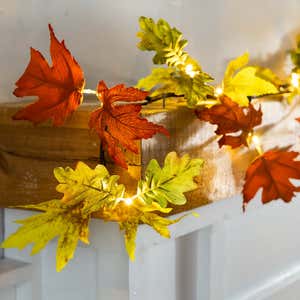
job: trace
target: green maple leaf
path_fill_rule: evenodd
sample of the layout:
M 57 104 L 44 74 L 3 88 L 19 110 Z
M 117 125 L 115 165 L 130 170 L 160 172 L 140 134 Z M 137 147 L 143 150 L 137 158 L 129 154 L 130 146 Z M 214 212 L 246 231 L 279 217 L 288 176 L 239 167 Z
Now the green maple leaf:
M 248 106 L 249 103 L 248 96 L 261 96 L 261 95 L 277 93 L 278 89 L 273 83 L 268 80 L 264 79 L 257 74 L 259 68 L 251 66 L 247 66 L 249 59 L 248 53 L 246 53 L 241 56 L 233 60 L 229 63 L 225 72 L 223 83 L 222 82 L 224 94 L 231 98 L 234 101 L 242 106 Z
M 187 154 L 180 158 L 175 152 L 170 152 L 165 159 L 164 166 L 161 168 L 155 159 L 151 160 L 147 167 L 145 175 L 145 180 L 139 180 L 137 196 L 148 204 L 150 204 L 154 201 L 158 202 L 161 207 L 166 207 L 168 202 L 178 205 L 186 204 L 186 199 L 184 193 L 194 189 L 198 186 L 193 180 L 194 177 L 199 175 L 201 166 L 203 165 L 203 160 L 199 159 L 190 159 Z
M 6 248 L 14 248 L 22 249 L 28 245 L 33 244 L 31 255 L 34 255 L 43 249 L 51 239 L 58 237 L 57 256 L 57 271 L 61 271 L 73 256 L 79 239 L 84 243 L 88 243 L 88 226 L 92 213 L 98 211 L 105 204 L 109 204 L 112 200 L 123 196 L 124 192 L 124 186 L 116 184 L 118 176 L 109 176 L 108 172 L 104 166 L 98 165 L 95 169 L 91 169 L 82 162 L 79 162 L 75 170 L 68 168 L 55 168 L 54 173 L 59 182 L 57 190 L 65 194 L 62 200 L 53 200 L 34 205 L 19 206 L 22 208 L 39 210 L 44 212 L 16 222 L 22 225 L 15 233 L 11 235 L 2 243 L 1 247 Z

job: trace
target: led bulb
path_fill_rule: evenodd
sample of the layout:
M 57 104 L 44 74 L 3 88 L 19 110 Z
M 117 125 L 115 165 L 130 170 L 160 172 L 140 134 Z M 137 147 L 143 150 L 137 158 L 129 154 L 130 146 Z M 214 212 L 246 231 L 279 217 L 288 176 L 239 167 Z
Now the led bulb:
M 298 73 L 292 73 L 291 76 L 291 83 L 294 88 L 299 88 L 299 84 L 300 76 Z
M 196 74 L 197 76 L 198 71 L 194 71 L 193 69 L 193 65 L 191 64 L 187 64 L 185 67 L 185 73 L 191 77 L 191 78 L 195 77 Z
M 98 93 L 94 90 L 90 89 L 83 89 L 83 93 L 86 94 L 96 94 Z
M 129 206 L 130 205 L 133 203 L 133 199 L 131 198 L 124 198 L 124 200 L 122 200 L 126 203 L 125 204 Z
M 223 89 L 220 87 L 216 87 L 215 92 L 215 96 L 219 97 L 220 96 L 223 94 Z
M 253 142 L 255 146 L 259 146 L 260 144 L 260 138 L 256 135 L 252 135 L 251 140 L 252 138 L 252 142 Z

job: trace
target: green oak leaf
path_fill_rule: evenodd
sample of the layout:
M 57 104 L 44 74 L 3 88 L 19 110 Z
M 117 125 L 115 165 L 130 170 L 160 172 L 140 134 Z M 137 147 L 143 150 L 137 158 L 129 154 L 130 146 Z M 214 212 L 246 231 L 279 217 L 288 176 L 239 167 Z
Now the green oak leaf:
M 184 193 L 197 188 L 197 185 L 192 178 L 199 175 L 203 163 L 203 159 L 191 159 L 187 154 L 180 158 L 175 152 L 170 152 L 165 159 L 164 166 L 161 168 L 156 160 L 152 159 L 148 165 L 145 174 L 145 179 L 139 181 L 138 187 L 137 196 L 148 204 L 150 204 L 154 201 L 159 203 L 161 207 L 166 207 L 168 202 L 177 205 L 181 205 L 187 202 Z
M 201 71 L 197 71 L 198 73 L 193 77 L 189 76 L 184 72 L 172 67 L 167 68 L 154 68 L 151 73 L 146 77 L 139 80 L 137 87 L 151 92 L 151 96 L 162 95 L 162 94 L 173 93 L 177 95 L 182 95 L 186 99 L 188 107 L 194 107 L 198 105 L 209 105 L 209 101 L 207 101 L 207 95 L 213 95 L 214 91 L 213 87 L 206 83 L 213 80 L 209 75 Z
M 152 18 L 140 17 L 139 21 L 140 29 L 141 31 L 136 34 L 141 39 L 138 45 L 138 49 L 145 51 L 155 51 L 156 53 L 153 59 L 153 64 L 165 64 L 168 60 L 171 66 L 174 62 L 174 58 L 180 58 L 183 63 L 186 58 L 186 53 L 184 53 L 183 48 L 187 45 L 187 41 L 182 38 L 182 34 L 179 30 L 175 28 L 171 28 L 169 24 L 163 19 L 159 19 L 156 24 Z

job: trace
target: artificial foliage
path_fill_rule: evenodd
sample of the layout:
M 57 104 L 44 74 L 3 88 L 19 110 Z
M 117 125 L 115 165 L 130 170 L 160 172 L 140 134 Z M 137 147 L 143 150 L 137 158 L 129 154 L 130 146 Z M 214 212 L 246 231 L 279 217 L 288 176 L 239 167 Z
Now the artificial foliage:
M 255 148 L 257 154 L 246 170 L 243 190 L 243 202 L 241 206 L 245 210 L 247 205 L 254 197 L 258 191 L 262 189 L 261 199 L 264 204 L 274 200 L 281 199 L 286 202 L 291 201 L 300 188 L 292 179 L 300 179 L 300 161 L 297 160 L 299 153 L 288 148 L 283 149 L 273 148 L 264 150 L 258 140 L 256 129 L 262 123 L 263 113 L 259 102 L 271 96 L 290 105 L 300 93 L 300 43 L 289 53 L 294 66 L 291 74 L 285 78 L 280 78 L 270 69 L 249 64 L 249 54 L 245 53 L 229 62 L 225 70 L 223 79 L 219 85 L 212 84 L 213 77 L 203 70 L 199 62 L 186 51 L 187 41 L 179 30 L 161 19 L 156 22 L 152 18 L 141 17 L 139 21 L 140 29 L 137 35 L 139 41 L 137 46 L 140 50 L 153 52 L 154 67 L 148 76 L 140 79 L 135 87 L 126 87 L 122 83 L 110 88 L 101 79 L 96 90 L 85 89 L 85 82 L 82 69 L 66 47 L 64 41 L 59 42 L 50 24 L 50 53 L 53 65 L 51 67 L 40 52 L 31 48 L 31 59 L 24 73 L 16 83 L 14 94 L 18 97 L 37 96 L 36 101 L 20 110 L 12 118 L 16 120 L 27 120 L 35 124 L 51 119 L 54 126 L 60 126 L 78 107 L 84 99 L 84 94 L 93 92 L 99 100 L 99 107 L 90 115 L 89 128 L 99 136 L 101 147 L 101 152 L 105 151 L 115 163 L 126 169 L 125 150 L 138 153 L 137 141 L 150 138 L 157 133 L 162 134 L 169 138 L 168 128 L 150 122 L 141 115 L 142 106 L 161 99 L 172 101 L 176 96 L 184 99 L 192 114 L 196 114 L 200 122 L 208 122 L 216 126 L 215 133 L 218 138 L 219 147 L 241 148 L 239 147 Z M 128 195 L 125 186 L 118 183 L 119 176 L 108 174 L 104 159 L 96 168 L 92 169 L 82 162 L 78 162 L 76 169 L 55 167 L 54 174 L 58 182 L 56 190 L 64 195 L 60 198 L 34 205 L 18 206 L 22 208 L 37 210 L 41 213 L 16 222 L 22 226 L 2 243 L 2 248 L 15 247 L 22 249 L 32 243 L 32 254 L 39 253 L 51 239 L 58 238 L 57 257 L 57 271 L 62 270 L 74 254 L 78 241 L 89 243 L 89 223 L 92 216 L 96 216 L 108 221 L 117 222 L 124 233 L 125 247 L 130 258 L 134 260 L 135 244 L 139 224 L 146 224 L 165 237 L 170 237 L 168 226 L 181 220 L 164 217 L 173 209 L 169 205 L 182 205 L 187 201 L 185 193 L 198 187 L 193 178 L 199 174 L 204 161 L 200 159 L 191 159 L 188 155 L 179 156 L 173 151 L 166 156 L 163 167 L 153 158 L 147 166 L 144 177 L 137 183 L 136 195 Z M 300 123 L 300 117 L 293 121 Z
M 135 153 L 138 153 L 138 147 L 135 141 L 139 139 L 152 137 L 154 134 L 159 132 L 169 136 L 168 131 L 163 127 L 152 123 L 141 117 L 140 113 L 142 106 L 136 102 L 144 100 L 148 93 L 132 87 L 128 88 L 121 84 L 109 89 L 107 87 L 104 81 L 100 81 L 97 90 L 97 95 L 103 106 L 91 113 L 89 124 L 89 127 L 96 131 L 101 141 L 101 145 L 108 153 L 111 158 L 118 164 L 124 168 L 127 168 L 125 157 L 121 149 L 127 149 Z M 117 102 L 129 103 L 127 105 L 116 105 Z
M 54 169 L 54 175 L 58 182 L 56 190 L 64 194 L 60 200 L 56 199 L 34 205 L 18 206 L 22 208 L 38 210 L 43 212 L 26 219 L 17 221 L 22 226 L 2 243 L 2 247 L 7 248 L 15 247 L 21 249 L 33 243 L 32 254 L 36 254 L 44 248 L 50 240 L 58 237 L 57 256 L 57 271 L 61 271 L 74 254 L 78 241 L 89 244 L 89 223 L 94 212 L 104 220 L 118 222 L 121 230 L 124 230 L 125 245 L 130 258 L 134 260 L 135 240 L 139 224 L 147 224 L 164 237 L 170 237 L 168 226 L 179 221 L 181 219 L 170 220 L 156 213 L 168 213 L 173 209 L 167 207 L 167 201 L 178 205 L 186 203 L 186 199 L 183 193 L 195 189 L 196 185 L 193 181 L 193 177 L 198 175 L 203 164 L 202 159 L 190 159 L 187 154 L 180 158 L 174 151 L 166 156 L 164 165 L 161 169 L 155 159 L 151 160 L 148 166 L 145 179 L 139 181 L 136 195 L 126 198 L 126 189 L 122 184 L 118 184 L 119 175 L 110 175 L 105 166 L 99 165 L 92 169 L 82 162 L 78 162 L 76 169 L 59 167 Z M 157 169 L 161 171 L 154 174 Z M 184 183 L 180 186 L 178 182 Z M 162 207 L 159 203 L 163 203 Z

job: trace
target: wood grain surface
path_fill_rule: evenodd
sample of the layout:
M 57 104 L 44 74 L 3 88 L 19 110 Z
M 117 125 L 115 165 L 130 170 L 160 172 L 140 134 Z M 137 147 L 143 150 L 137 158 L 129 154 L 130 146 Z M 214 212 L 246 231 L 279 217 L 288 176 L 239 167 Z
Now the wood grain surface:
M 94 102 L 83 104 L 62 127 L 52 127 L 50 122 L 36 126 L 27 121 L 14 121 L 10 118 L 17 110 L 24 106 L 26 102 L 0 104 L 0 207 L 5 207 L 21 204 L 37 203 L 55 198 L 62 197 L 55 191 L 56 181 L 53 175 L 53 168 L 60 166 L 68 166 L 75 167 L 77 161 L 82 160 L 92 168 L 99 163 L 99 154 L 100 150 L 98 137 L 88 129 L 89 114 L 97 107 L 98 103 Z M 163 125 L 170 131 L 171 137 L 167 138 L 159 133 L 154 138 L 141 141 L 141 154 L 137 155 L 127 152 L 126 155 L 129 166 L 128 171 L 116 166 L 107 158 L 108 162 L 107 166 L 111 174 L 120 174 L 120 182 L 125 184 L 130 195 L 136 191 L 136 184 L 150 159 L 155 158 L 162 164 L 166 154 L 171 151 L 175 151 L 180 155 L 187 153 L 192 157 L 200 157 L 205 160 L 205 164 L 199 175 L 195 180 L 198 184 L 198 189 L 187 194 L 188 200 L 186 205 L 174 208 L 173 213 L 193 208 L 226 198 L 241 191 L 245 170 L 256 154 L 254 150 L 245 148 L 233 151 L 226 147 L 219 149 L 216 137 L 214 133 L 215 127 L 207 123 L 198 120 L 192 110 L 186 108 L 181 99 L 169 99 L 164 107 L 160 101 L 143 108 L 143 115 L 153 122 Z M 259 128 L 258 133 L 264 136 L 263 143 L 264 149 L 271 148 L 275 144 L 282 146 L 298 144 L 297 125 L 293 116 L 300 116 L 299 105 L 292 108 L 280 103 L 269 103 L 263 104 L 265 113 L 264 118 L 264 125 Z M 284 117 L 288 114 L 289 118 Z

